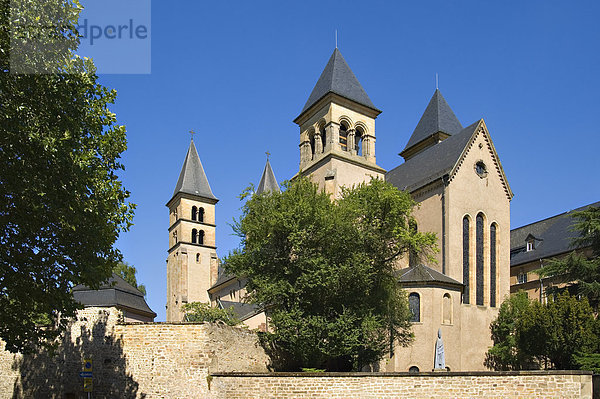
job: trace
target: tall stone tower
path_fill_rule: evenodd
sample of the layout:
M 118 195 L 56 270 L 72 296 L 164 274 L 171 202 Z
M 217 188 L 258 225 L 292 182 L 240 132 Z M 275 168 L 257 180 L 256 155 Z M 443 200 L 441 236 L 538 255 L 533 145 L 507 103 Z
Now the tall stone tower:
M 167 303 L 166 307 L 167 321 L 176 322 L 182 320 L 181 305 L 190 302 L 202 302 L 209 303 L 208 289 L 213 285 L 216 280 L 218 272 L 218 261 L 216 251 L 215 228 L 215 206 L 218 200 L 213 194 L 196 149 L 192 139 L 188 149 L 182 169 L 172 198 L 166 205 L 169 209 L 169 247 L 167 261 Z
M 383 178 L 385 170 L 376 164 L 375 149 L 375 119 L 381 112 L 373 104 L 337 48 L 336 47 L 300 114 L 294 121 L 300 128 L 300 175 L 308 176 L 322 188 L 335 197 L 339 195 L 341 186 L 350 187 L 374 177 Z

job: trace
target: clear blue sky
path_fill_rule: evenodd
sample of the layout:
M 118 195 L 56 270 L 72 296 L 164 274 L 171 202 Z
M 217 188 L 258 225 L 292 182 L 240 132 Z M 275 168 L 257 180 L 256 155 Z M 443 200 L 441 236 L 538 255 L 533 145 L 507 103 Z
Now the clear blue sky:
M 383 111 L 376 123 L 378 165 L 388 170 L 403 162 L 397 154 L 403 149 L 435 89 L 435 73 L 439 74 L 441 91 L 464 126 L 484 117 L 515 196 L 511 206 L 511 225 L 516 227 L 600 200 L 600 164 L 599 29 L 600 2 L 508 1 L 475 1 L 403 2 L 363 1 L 229 2 L 163 1 L 152 2 L 152 73 L 147 75 L 101 75 L 101 82 L 119 92 L 114 108 L 119 122 L 127 126 L 129 147 L 123 158 L 126 169 L 121 176 L 137 208 L 134 227 L 117 241 L 126 261 L 136 266 L 139 280 L 147 286 L 149 306 L 159 314 L 157 320 L 165 319 L 168 210 L 164 205 L 171 197 L 190 140 L 189 129 L 197 131 L 195 142 L 213 191 L 220 200 L 217 206 L 217 246 L 221 258 L 240 243 L 228 224 L 239 212 L 238 194 L 251 182 L 258 183 L 268 149 L 277 180 L 287 179 L 297 172 L 299 160 L 299 128 L 291 122 L 299 113 L 334 48 L 334 29 L 338 29 L 340 50 L 375 105 Z

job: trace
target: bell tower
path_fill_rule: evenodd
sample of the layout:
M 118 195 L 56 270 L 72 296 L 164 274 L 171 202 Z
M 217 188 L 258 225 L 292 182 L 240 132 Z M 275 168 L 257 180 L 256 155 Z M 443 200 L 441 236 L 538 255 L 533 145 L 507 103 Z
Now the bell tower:
M 375 119 L 382 112 L 375 107 L 338 49 L 336 47 L 300 114 L 294 121 L 300 128 L 300 170 L 299 175 L 308 176 L 322 188 L 335 197 L 339 195 L 342 186 L 350 187 L 368 180 L 372 177 L 384 178 L 385 170 L 376 164 L 375 149 Z
M 210 303 L 207 290 L 215 283 L 218 272 L 218 261 L 216 251 L 215 226 L 215 206 L 218 201 L 212 192 L 192 138 L 185 158 L 173 196 L 166 205 L 169 209 L 169 245 L 167 261 L 167 302 L 166 307 L 167 321 L 172 322 L 182 321 L 181 305 L 190 302 L 201 302 Z

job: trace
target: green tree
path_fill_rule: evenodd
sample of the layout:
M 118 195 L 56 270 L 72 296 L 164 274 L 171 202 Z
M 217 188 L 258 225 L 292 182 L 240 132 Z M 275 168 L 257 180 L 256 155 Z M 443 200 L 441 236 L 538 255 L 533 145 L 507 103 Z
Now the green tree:
M 564 258 L 550 260 L 540 271 L 540 277 L 554 277 L 555 282 L 562 282 L 566 284 L 556 284 L 547 288 L 549 295 L 566 290 L 578 294 L 586 296 L 596 312 L 600 303 L 600 207 L 589 207 L 584 210 L 576 212 L 572 215 L 577 221 L 571 229 L 579 235 L 572 240 L 572 247 L 577 248 L 591 248 L 591 255 L 587 256 L 580 251 L 574 251 Z
M 411 341 L 410 316 L 406 298 L 395 277 L 395 260 L 410 249 L 422 253 L 433 246 L 435 238 L 432 234 L 421 234 L 408 227 L 413 221 L 411 212 L 415 204 L 407 193 L 398 190 L 390 184 L 377 179 L 343 191 L 340 199 L 334 201 L 306 178 L 286 183 L 284 192 L 255 195 L 244 204 L 242 217 L 236 222 L 234 229 L 242 239 L 241 249 L 234 251 L 225 261 L 227 271 L 248 279 L 248 301 L 266 307 L 274 331 L 266 337 L 291 359 L 298 359 L 300 367 L 359 370 L 363 366 L 377 361 L 386 353 L 392 340 L 405 345 Z
M 116 268 L 115 266 L 114 272 L 124 279 L 124 280 L 143 293 L 144 297 L 146 296 L 146 288 L 144 284 L 138 284 L 136 276 L 137 271 L 135 267 L 131 265 L 126 262 L 118 262 Z
M 76 1 L 60 0 L 35 1 L 17 0 L 0 0 L 0 290 L 0 336 L 9 351 L 29 351 L 41 344 L 46 344 L 58 335 L 79 306 L 72 298 L 71 289 L 75 284 L 84 284 L 94 288 L 109 278 L 121 255 L 114 245 L 119 233 L 130 226 L 134 205 L 126 202 L 129 195 L 117 177 L 117 172 L 124 167 L 119 162 L 120 155 L 126 148 L 125 128 L 116 124 L 116 116 L 107 108 L 115 100 L 116 92 L 100 85 L 92 61 L 74 56 L 79 41 L 76 28 L 80 7 Z M 39 328 L 39 320 L 50 321 L 57 328 Z
M 502 303 L 497 318 L 490 324 L 491 335 L 494 345 L 488 351 L 485 361 L 486 367 L 496 370 L 521 370 L 532 362 L 532 358 L 530 354 L 523 351 L 518 345 L 518 326 L 525 313 L 532 307 L 532 303 L 529 299 L 526 292 L 520 291 L 515 295 L 510 297 Z
M 241 324 L 241 322 L 237 317 L 232 307 L 223 309 L 212 307 L 209 304 L 200 302 L 193 302 L 182 305 L 182 310 L 184 313 L 184 320 L 188 322 L 215 322 L 220 321 L 224 322 L 228 325 L 235 326 Z
M 542 368 L 565 369 L 576 369 L 586 362 L 593 362 L 593 357 L 587 356 L 598 348 L 597 325 L 593 312 L 586 298 L 580 300 L 566 292 L 560 294 L 546 304 L 542 304 L 537 301 L 529 300 L 525 292 L 520 292 L 503 303 L 497 319 L 491 324 L 492 338 L 495 345 L 487 351 L 486 366 L 498 370 L 517 370 Z

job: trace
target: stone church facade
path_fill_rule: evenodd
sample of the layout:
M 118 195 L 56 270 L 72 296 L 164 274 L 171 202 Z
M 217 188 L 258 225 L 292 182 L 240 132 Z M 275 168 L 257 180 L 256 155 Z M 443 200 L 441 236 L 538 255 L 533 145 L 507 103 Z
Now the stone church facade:
M 414 210 L 418 231 L 434 232 L 438 236 L 436 262 L 424 264 L 422 260 L 405 257 L 398 262 L 399 282 L 407 292 L 413 316 L 414 343 L 408 347 L 396 347 L 378 367 L 381 371 L 432 371 L 437 330 L 441 330 L 446 349 L 446 365 L 451 371 L 484 370 L 484 356 L 491 342 L 488 324 L 496 317 L 500 304 L 509 293 L 510 269 L 510 202 L 513 196 L 486 125 L 482 119 L 464 128 L 438 89 L 433 96 L 401 154 L 405 162 L 388 172 L 376 164 L 376 118 L 381 112 L 372 102 L 339 51 L 335 49 L 302 110 L 294 121 L 299 127 L 300 162 L 298 175 L 307 176 L 332 196 L 338 196 L 341 189 L 375 178 L 385 179 L 400 189 L 409 192 L 419 204 Z M 167 205 L 170 211 L 169 254 L 167 261 L 167 321 L 181 321 L 182 315 L 179 309 L 182 304 L 194 301 L 210 302 L 214 305 L 228 307 L 230 303 L 252 328 L 266 328 L 268 320 L 260 310 L 243 303 L 244 281 L 220 272 L 216 255 L 214 214 L 217 201 L 212 192 L 192 141 L 173 196 Z M 259 191 L 280 189 L 268 161 L 259 185 Z

